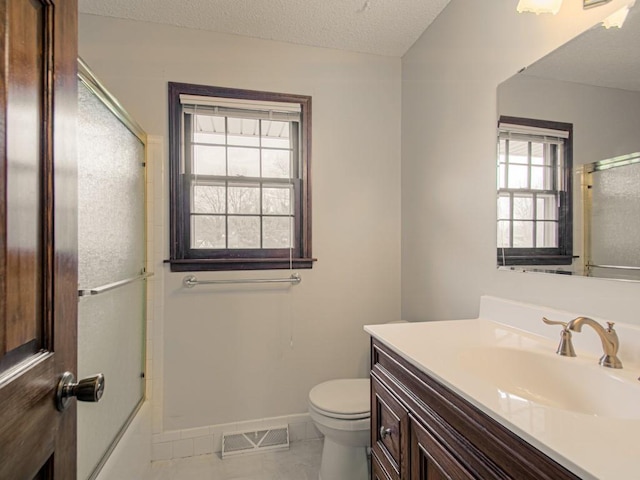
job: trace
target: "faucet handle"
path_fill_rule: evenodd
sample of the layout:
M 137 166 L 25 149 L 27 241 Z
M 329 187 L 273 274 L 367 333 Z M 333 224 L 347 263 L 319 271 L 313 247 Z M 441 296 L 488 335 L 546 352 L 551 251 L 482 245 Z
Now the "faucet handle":
M 543 317 L 542 320 L 545 324 L 550 325 L 559 325 L 566 329 L 567 327 L 568 322 L 554 321 L 549 319 L 545 317 Z
M 614 331 L 614 328 L 615 322 L 611 322 L 607 321 L 607 331 L 610 332 Z
M 560 336 L 560 342 L 556 351 L 557 354 L 562 356 L 575 357 L 576 355 L 572 343 L 571 331 L 567 329 L 567 322 L 556 321 L 550 320 L 545 317 L 541 318 L 545 324 L 552 325 L 559 325 L 563 327 Z

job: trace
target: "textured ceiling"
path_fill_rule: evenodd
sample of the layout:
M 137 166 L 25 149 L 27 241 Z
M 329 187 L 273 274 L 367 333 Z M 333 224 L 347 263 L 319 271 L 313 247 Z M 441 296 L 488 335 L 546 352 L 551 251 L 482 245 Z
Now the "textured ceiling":
M 555 79 L 572 82 L 633 91 L 640 91 L 640 4 L 630 10 L 626 21 L 621 29 L 616 28 L 606 29 L 599 24 L 527 68 L 523 73 L 532 76 Z
M 307 45 L 399 57 L 403 55 L 451 0 L 181 0 L 79 0 L 79 11 L 84 13 L 173 25 Z

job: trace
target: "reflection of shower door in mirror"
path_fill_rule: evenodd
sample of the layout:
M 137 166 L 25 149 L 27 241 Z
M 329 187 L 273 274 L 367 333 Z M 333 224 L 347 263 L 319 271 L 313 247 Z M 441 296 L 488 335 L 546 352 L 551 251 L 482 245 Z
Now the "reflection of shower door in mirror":
M 100 372 L 104 373 L 106 387 L 101 403 L 88 408 L 84 405 L 78 405 L 78 479 L 83 480 L 96 476 L 124 430 L 137 411 L 144 398 L 144 333 L 146 300 L 145 173 L 145 135 L 83 64 L 79 61 L 78 104 L 78 199 L 79 244 L 78 249 L 80 298 L 78 316 L 78 373 L 81 377 Z
M 640 224 L 637 220 L 640 216 L 640 152 L 586 165 L 584 170 L 585 180 L 585 271 L 591 276 L 598 277 L 640 280 Z

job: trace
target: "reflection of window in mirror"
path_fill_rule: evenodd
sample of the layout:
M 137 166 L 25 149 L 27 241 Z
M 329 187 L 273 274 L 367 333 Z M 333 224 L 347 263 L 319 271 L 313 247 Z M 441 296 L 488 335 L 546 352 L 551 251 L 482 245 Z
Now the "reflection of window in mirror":
M 572 124 L 502 116 L 499 121 L 498 140 L 497 252 L 499 265 L 569 265 L 572 261 Z

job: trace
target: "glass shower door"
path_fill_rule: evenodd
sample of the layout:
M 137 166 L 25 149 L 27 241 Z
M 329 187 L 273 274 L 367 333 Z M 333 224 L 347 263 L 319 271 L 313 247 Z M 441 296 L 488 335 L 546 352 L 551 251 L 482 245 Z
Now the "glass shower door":
M 78 479 L 83 480 L 95 477 L 144 399 L 144 382 L 146 298 L 145 173 L 145 135 L 97 80 L 83 63 L 79 60 L 78 101 L 78 217 L 79 295 L 78 326 L 78 377 L 82 378 L 100 372 L 105 374 L 105 391 L 100 403 L 88 406 L 78 403 Z

